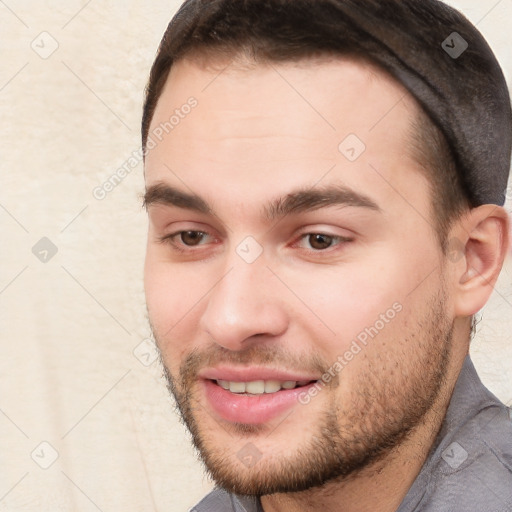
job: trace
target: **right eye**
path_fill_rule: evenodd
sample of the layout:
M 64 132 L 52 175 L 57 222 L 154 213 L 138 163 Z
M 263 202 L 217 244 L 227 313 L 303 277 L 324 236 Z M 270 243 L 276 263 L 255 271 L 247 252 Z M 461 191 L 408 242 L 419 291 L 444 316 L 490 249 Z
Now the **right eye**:
M 193 247 L 206 244 L 208 240 L 208 234 L 202 231 L 192 230 L 183 230 L 165 236 L 160 238 L 160 242 L 165 243 L 169 243 L 174 246 L 178 248 L 180 245 L 186 247 Z

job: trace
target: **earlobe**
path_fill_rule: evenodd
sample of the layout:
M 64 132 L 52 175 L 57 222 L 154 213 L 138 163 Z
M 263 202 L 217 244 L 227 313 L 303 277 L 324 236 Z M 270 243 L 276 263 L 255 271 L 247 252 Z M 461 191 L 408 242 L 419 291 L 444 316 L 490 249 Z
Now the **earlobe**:
M 508 248 L 509 238 L 508 234 L 509 228 L 508 214 L 504 208 L 494 205 L 484 205 L 472 210 L 457 227 L 457 234 L 455 238 L 460 242 L 460 260 L 456 262 L 455 268 L 456 288 L 456 316 L 469 316 L 475 314 L 485 305 L 491 294 L 504 262 Z

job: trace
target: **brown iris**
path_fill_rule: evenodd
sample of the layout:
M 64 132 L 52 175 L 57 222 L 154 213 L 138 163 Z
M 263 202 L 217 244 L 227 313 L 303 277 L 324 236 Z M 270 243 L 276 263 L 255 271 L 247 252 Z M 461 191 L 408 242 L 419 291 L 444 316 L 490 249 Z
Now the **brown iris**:
M 328 235 L 322 234 L 312 234 L 308 236 L 308 241 L 310 245 L 313 249 L 320 250 L 327 249 L 332 245 L 333 241 L 333 237 Z
M 190 246 L 194 246 L 199 244 L 203 239 L 205 235 L 203 232 L 197 231 L 183 231 L 180 235 L 181 240 L 185 245 Z

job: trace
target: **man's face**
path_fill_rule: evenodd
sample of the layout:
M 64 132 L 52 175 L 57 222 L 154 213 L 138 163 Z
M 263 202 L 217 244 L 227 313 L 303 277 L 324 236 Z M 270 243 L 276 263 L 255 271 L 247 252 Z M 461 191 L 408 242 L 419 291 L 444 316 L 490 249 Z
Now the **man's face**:
M 152 120 L 150 135 L 157 144 L 146 156 L 146 186 L 150 221 L 145 274 L 146 295 L 150 320 L 167 371 L 170 388 L 207 466 L 218 483 L 238 493 L 257 494 L 302 490 L 333 478 L 350 474 L 386 453 L 414 428 L 433 404 L 445 376 L 452 334 L 453 311 L 430 209 L 429 185 L 409 151 L 410 124 L 417 108 L 404 90 L 379 72 L 352 61 L 342 59 L 256 67 L 244 70 L 231 66 L 221 73 L 184 60 L 174 65 Z M 182 108 L 192 96 L 197 102 L 194 108 Z M 180 122 L 167 123 L 178 108 Z

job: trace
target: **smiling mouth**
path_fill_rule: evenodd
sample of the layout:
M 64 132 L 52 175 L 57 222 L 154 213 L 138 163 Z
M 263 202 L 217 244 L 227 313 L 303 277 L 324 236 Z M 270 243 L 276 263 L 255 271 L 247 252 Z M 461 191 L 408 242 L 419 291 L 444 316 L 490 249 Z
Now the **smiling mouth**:
M 225 390 L 235 394 L 242 394 L 248 396 L 256 396 L 266 394 L 272 394 L 284 390 L 290 390 L 301 387 L 307 386 L 317 381 L 313 380 L 303 381 L 289 381 L 267 380 L 259 380 L 243 382 L 244 381 L 231 381 L 216 379 L 211 381 Z
M 226 370 L 224 375 L 210 375 L 202 379 L 207 406 L 213 414 L 230 423 L 262 425 L 275 419 L 301 403 L 299 397 L 318 384 L 318 380 L 309 378 L 308 380 L 284 380 L 289 375 L 268 375 L 266 379 L 257 379 L 254 371 L 247 371 L 253 375 L 243 377 L 235 372 Z M 225 380 L 217 377 L 227 377 L 235 380 Z

